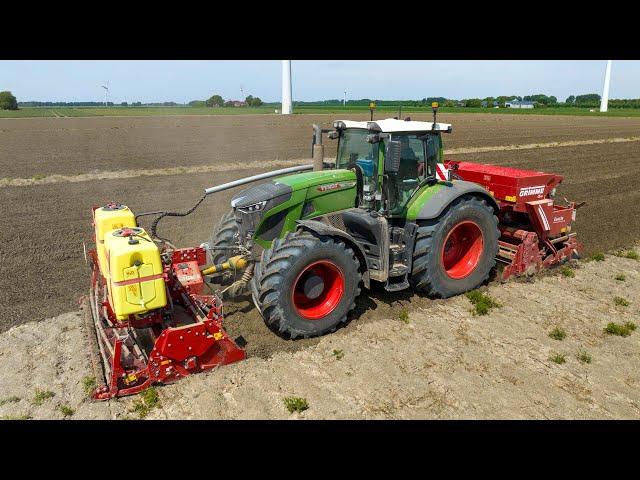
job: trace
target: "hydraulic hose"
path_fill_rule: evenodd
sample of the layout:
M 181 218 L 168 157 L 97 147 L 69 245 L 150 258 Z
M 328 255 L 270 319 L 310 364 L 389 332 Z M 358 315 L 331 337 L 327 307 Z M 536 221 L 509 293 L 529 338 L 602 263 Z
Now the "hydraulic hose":
M 150 229 L 151 234 L 152 238 L 157 238 L 163 241 L 169 242 L 168 240 L 161 237 L 157 235 L 157 227 L 161 219 L 168 216 L 177 217 L 183 217 L 188 215 L 195 211 L 200 204 L 204 201 L 207 195 L 203 194 L 197 202 L 192 208 L 185 212 L 162 212 L 152 223 Z

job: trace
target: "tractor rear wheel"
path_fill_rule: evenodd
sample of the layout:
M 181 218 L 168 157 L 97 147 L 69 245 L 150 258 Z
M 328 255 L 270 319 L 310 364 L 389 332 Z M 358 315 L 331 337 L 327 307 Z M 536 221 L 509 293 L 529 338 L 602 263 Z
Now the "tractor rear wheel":
M 427 221 L 418 228 L 414 251 L 412 272 L 410 280 L 414 289 L 435 296 L 445 298 L 465 292 L 476 288 L 486 281 L 496 263 L 495 258 L 499 249 L 498 240 L 499 236 L 498 221 L 491 206 L 482 198 L 466 196 L 455 200 L 443 214 L 436 219 Z
M 225 214 L 214 228 L 208 244 L 210 248 L 207 251 L 207 262 L 210 264 L 219 264 L 225 262 L 231 255 L 229 250 L 224 250 L 235 245 L 235 235 L 239 232 L 233 211 L 233 209 Z M 228 271 L 214 278 L 216 282 L 223 285 L 232 283 L 234 274 L 233 271 Z
M 257 269 L 253 291 L 254 301 L 268 327 L 281 336 L 290 338 L 319 336 L 335 330 L 339 325 L 347 320 L 347 315 L 355 306 L 355 298 L 359 295 L 361 276 L 359 269 L 359 263 L 352 249 L 344 243 L 328 236 L 315 235 L 306 231 L 299 231 L 287 233 L 284 238 L 274 240 L 271 248 L 263 252 L 261 262 L 256 265 Z

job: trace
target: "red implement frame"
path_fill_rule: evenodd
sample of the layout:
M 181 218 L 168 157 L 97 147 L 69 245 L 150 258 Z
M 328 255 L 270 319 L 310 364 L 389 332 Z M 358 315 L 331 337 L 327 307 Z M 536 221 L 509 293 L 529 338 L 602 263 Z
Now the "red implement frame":
M 96 342 L 92 342 L 101 355 L 104 377 L 104 383 L 96 388 L 92 395 L 95 400 L 102 400 L 138 393 L 156 383 L 170 383 L 188 375 L 244 359 L 245 353 L 227 334 L 222 326 L 223 313 L 221 300 L 216 295 L 202 295 L 204 283 L 199 267 L 206 263 L 205 249 L 198 247 L 172 251 L 170 255 L 170 264 L 165 264 L 163 275 L 167 286 L 168 304 L 166 308 L 153 311 L 144 316 L 131 316 L 125 321 L 118 321 L 113 314 L 108 298 L 105 281 L 100 272 L 95 250 L 88 251 L 92 266 L 92 281 L 89 299 L 90 308 L 86 309 L 87 320 L 94 327 Z M 99 367 L 95 367 L 97 380 L 102 380 Z
M 554 204 L 553 196 L 556 188 L 563 180 L 563 176 L 541 172 L 468 162 L 450 161 L 444 163 L 453 172 L 453 177 L 480 184 L 492 195 L 500 207 L 499 218 L 499 226 L 501 234 L 497 259 L 506 265 L 502 273 L 503 281 L 514 275 L 529 275 L 537 272 L 542 268 L 557 264 L 582 253 L 583 245 L 575 239 L 575 233 L 571 233 L 571 224 L 575 221 L 576 209 L 583 205 L 570 202 L 563 206 Z

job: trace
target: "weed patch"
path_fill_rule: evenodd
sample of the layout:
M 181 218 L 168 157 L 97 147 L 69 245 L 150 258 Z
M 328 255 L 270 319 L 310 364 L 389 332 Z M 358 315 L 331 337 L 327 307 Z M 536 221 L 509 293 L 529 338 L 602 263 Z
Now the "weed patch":
M 82 382 L 83 388 L 86 394 L 89 395 L 94 391 L 97 385 L 96 378 L 91 376 L 87 376 L 82 379 Z
M 300 397 L 296 397 L 290 396 L 283 399 L 285 406 L 290 413 L 297 412 L 301 412 L 306 410 L 309 408 L 308 401 L 304 398 Z
M 32 404 L 38 406 L 42 405 L 45 401 L 54 397 L 55 393 L 51 391 L 45 390 L 36 389 L 34 397 L 32 401 Z
M 621 306 L 626 307 L 630 305 L 630 302 L 624 298 L 622 297 L 617 296 L 615 297 L 614 298 L 614 304 L 617 306 Z
M 622 258 L 626 258 L 634 260 L 638 260 L 640 259 L 640 255 L 634 250 L 629 250 L 627 251 L 620 251 L 615 253 L 615 255 Z
M 75 410 L 67 405 L 60 405 L 58 408 L 62 414 L 65 418 L 73 416 L 75 412 Z
M 160 406 L 159 396 L 156 389 L 154 387 L 150 387 L 139 395 L 139 398 L 134 401 L 132 409 L 130 411 L 137 414 L 141 418 L 145 418 L 149 414 L 152 409 Z
M 28 414 L 21 414 L 19 415 L 7 415 L 0 417 L 3 420 L 29 420 L 33 418 Z
M 632 322 L 626 322 L 623 324 L 618 324 L 614 322 L 610 322 L 604 329 L 605 333 L 618 336 L 625 337 L 629 336 L 638 327 Z
M 555 327 L 548 335 L 550 338 L 561 341 L 565 338 L 566 338 L 566 333 L 563 329 L 559 327 Z
M 586 364 L 590 364 L 592 360 L 592 357 L 585 351 L 581 351 L 577 354 L 576 358 L 582 363 Z
M 488 314 L 491 308 L 498 308 L 503 306 L 488 295 L 484 294 L 478 290 L 474 290 L 469 292 L 465 293 L 465 295 L 474 306 L 474 308 L 472 311 L 474 315 L 484 315 Z
M 564 266 L 560 268 L 560 271 L 563 276 L 569 278 L 573 278 L 575 277 L 575 273 L 574 270 L 567 266 Z

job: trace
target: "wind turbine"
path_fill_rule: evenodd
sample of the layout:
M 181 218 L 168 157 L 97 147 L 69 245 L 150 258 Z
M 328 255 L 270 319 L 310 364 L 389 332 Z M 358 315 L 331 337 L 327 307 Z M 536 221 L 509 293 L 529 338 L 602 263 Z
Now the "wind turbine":
M 345 88 L 344 92 L 343 103 L 343 107 L 346 107 L 346 95 L 347 93 Z
M 292 113 L 292 98 L 291 75 L 291 60 L 282 60 L 282 113 L 283 115 Z
M 241 84 L 240 87 L 241 96 L 240 100 L 241 102 L 244 101 L 245 97 L 244 98 L 243 88 Z
M 612 61 L 608 59 L 606 69 L 603 90 L 600 107 L 600 112 L 608 112 L 608 106 L 609 92 L 611 71 Z
M 107 80 L 106 85 L 101 85 L 101 86 L 105 91 L 105 107 L 109 106 L 108 105 L 108 99 L 109 87 L 109 83 Z

